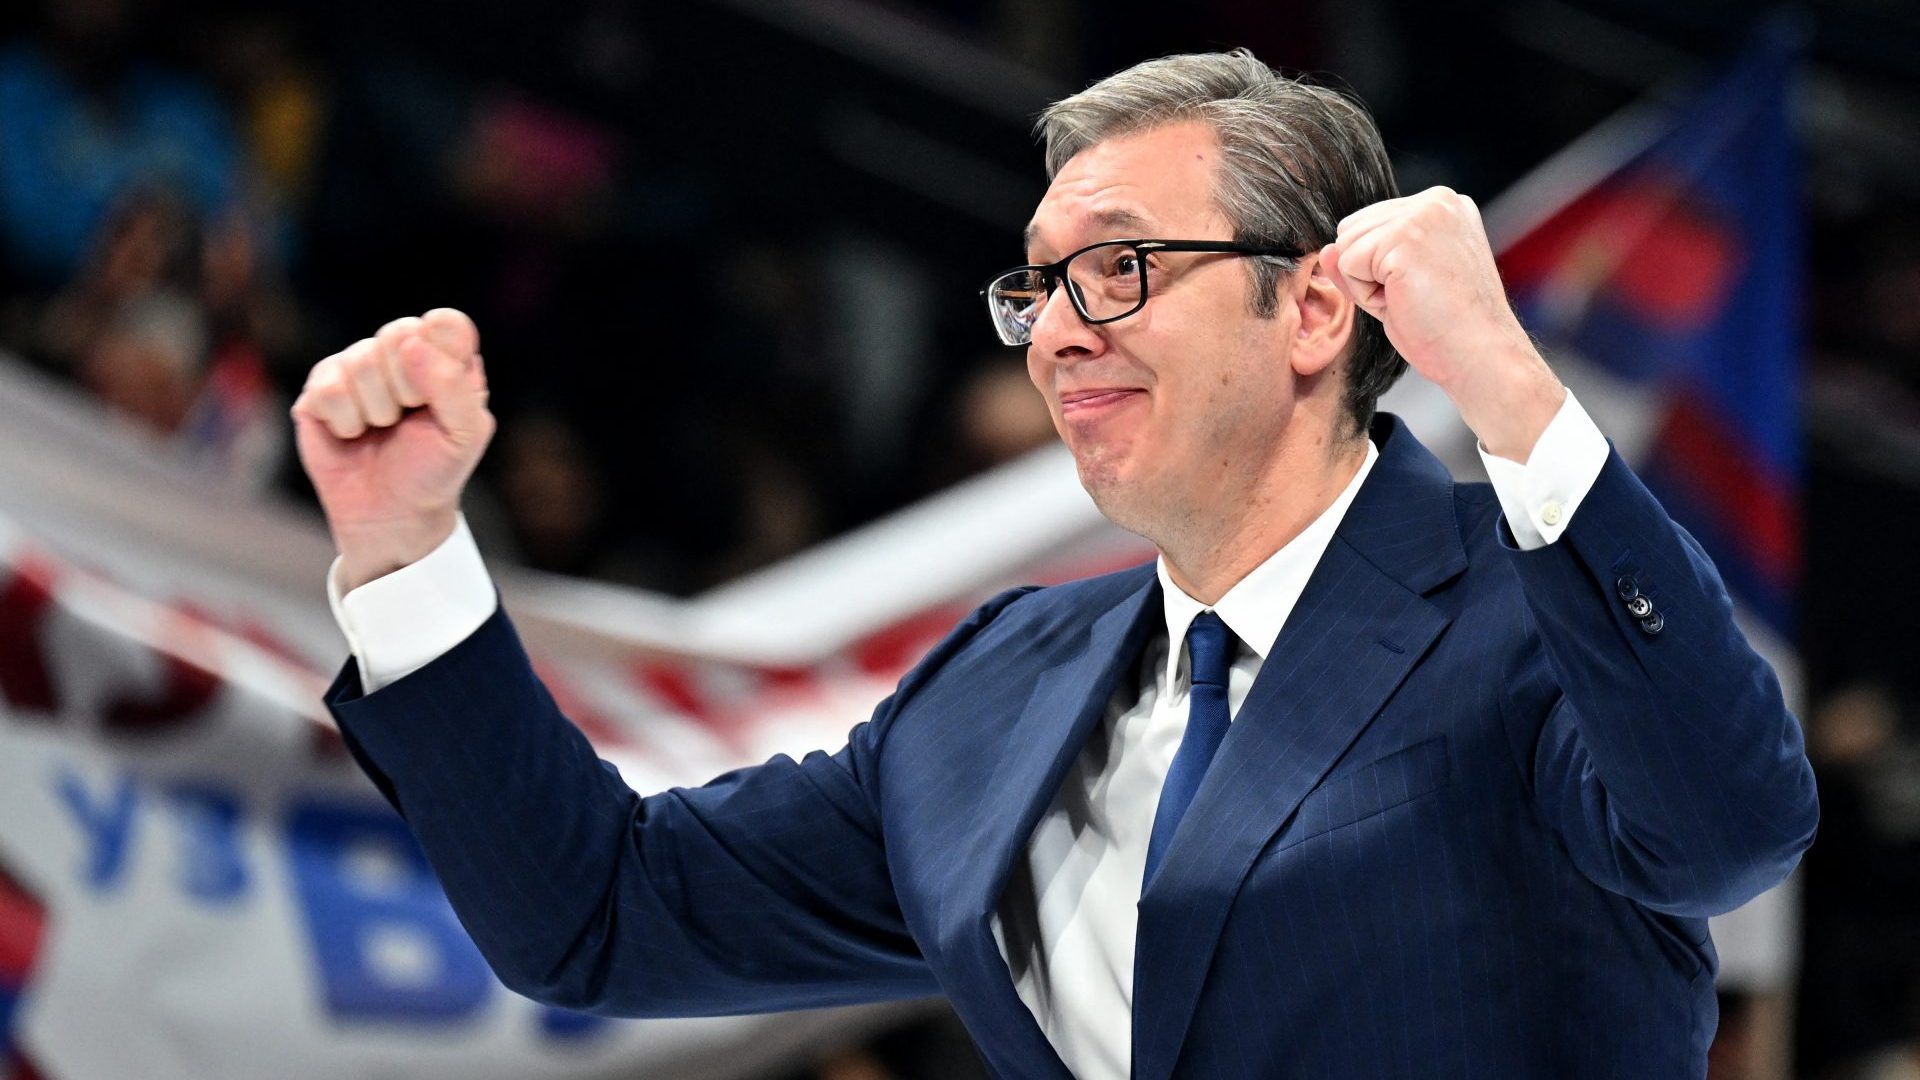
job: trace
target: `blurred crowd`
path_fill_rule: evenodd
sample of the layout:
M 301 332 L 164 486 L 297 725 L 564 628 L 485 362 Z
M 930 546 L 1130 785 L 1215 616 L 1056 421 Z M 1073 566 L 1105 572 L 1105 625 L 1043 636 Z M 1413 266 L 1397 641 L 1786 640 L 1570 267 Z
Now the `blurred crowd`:
M 1844 188 L 1813 192 L 1829 200 L 1810 230 L 1807 369 L 1803 416 L 1808 442 L 1806 565 L 1799 646 L 1813 700 L 1802 716 L 1820 787 L 1822 818 L 1818 839 L 1802 863 L 1802 945 L 1794 1010 L 1795 1074 L 1814 1080 L 1920 1080 L 1920 707 L 1920 669 L 1912 662 L 1920 643 L 1920 566 L 1913 558 L 1913 523 L 1920 520 L 1920 208 L 1910 196 L 1856 204 Z
M 1053 437 L 1017 356 L 989 353 L 983 330 L 938 363 L 958 380 L 933 395 L 891 395 L 884 416 L 852 416 L 832 348 L 830 258 L 799 227 L 746 227 L 687 163 L 647 158 L 669 136 L 601 118 L 434 61 L 432 50 L 372 49 L 347 66 L 332 58 L 353 42 L 315 46 L 305 22 L 259 10 L 107 0 L 49 0 L 9 17 L 0 70 L 0 347 L 85 386 L 109 409 L 234 486 L 301 492 L 284 414 L 311 364 L 392 318 L 448 303 L 469 309 L 482 327 L 502 433 L 475 486 L 469 513 L 491 555 L 527 566 L 685 594 L 729 580 Z M 573 11 L 616 84 L 642 44 L 609 5 Z
M 285 452 L 267 357 L 292 355 L 298 322 L 279 275 L 284 266 L 273 231 L 285 221 L 287 141 L 300 139 L 267 101 L 250 102 L 262 115 L 245 117 L 210 76 L 169 67 L 142 55 L 133 17 L 119 5 L 77 2 L 47 5 L 36 32 L 12 38 L 0 52 L 0 235 L 6 286 L 0 328 L 6 348 L 81 382 L 112 410 L 179 445 L 235 484 L 258 487 L 270 482 Z M 245 47 L 238 30 L 221 55 L 236 65 L 244 63 Z
M 966 286 L 1017 257 L 1017 222 L 988 240 L 931 212 L 883 227 L 856 216 L 873 198 L 781 141 L 793 96 L 696 78 L 635 5 L 579 0 L 536 6 L 344 2 L 290 14 L 243 4 L 41 0 L 0 12 L 0 348 L 83 387 L 122 422 L 236 489 L 305 497 L 285 414 L 311 364 L 393 318 L 447 303 L 477 315 L 502 423 L 468 510 L 491 558 L 684 595 L 734 578 L 1053 439 L 1018 352 L 996 352 Z M 1920 684 L 1910 658 L 1920 645 L 1920 566 L 1910 555 L 1920 482 L 1920 192 L 1837 182 L 1816 167 L 1810 185 L 1808 575 L 1801 644 L 1815 698 L 1805 717 L 1824 802 L 1820 841 L 1806 860 L 1800 988 L 1791 1010 L 1797 1074 L 1815 1080 L 1920 1078 Z M 1587 89 L 1590 75 L 1543 79 L 1521 110 L 1540 119 L 1502 144 L 1475 138 L 1476 108 L 1506 92 L 1405 47 L 1405 66 L 1384 63 L 1380 25 L 1332 18 L 1327 3 L 1197 4 L 1195 41 L 1159 42 L 1147 9 L 1009 4 L 910 6 L 907 11 L 1067 85 L 1168 48 L 1244 42 L 1286 66 L 1344 70 L 1381 112 L 1408 188 L 1459 175 L 1491 191 L 1576 130 L 1546 121 Z M 978 1075 L 962 1036 L 938 1021 L 833 1057 L 810 1075 L 847 1078 Z M 1728 998 L 1715 1076 L 1756 1076 L 1744 1038 L 1752 1002 Z M 1434 23 L 1418 40 L 1448 42 L 1453 23 L 1382 1 L 1355 10 Z M 1016 201 L 1038 193 L 1037 157 L 1011 122 L 996 130 L 1029 171 Z M 1585 107 L 1595 117 L 1633 93 L 1618 88 Z M 444 33 L 448 19 L 478 23 L 465 38 Z

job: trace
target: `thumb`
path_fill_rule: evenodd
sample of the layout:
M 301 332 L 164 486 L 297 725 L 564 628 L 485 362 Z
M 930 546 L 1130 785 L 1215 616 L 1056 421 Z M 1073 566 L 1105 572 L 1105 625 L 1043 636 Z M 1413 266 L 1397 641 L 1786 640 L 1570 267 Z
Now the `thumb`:
M 456 443 L 465 445 L 476 439 L 483 439 L 491 433 L 492 419 L 486 408 L 487 394 L 485 377 L 477 365 L 471 365 L 421 337 L 414 337 L 403 346 L 402 361 L 407 377 L 421 392 L 434 419 Z
M 421 319 L 421 330 L 432 343 L 463 362 L 480 348 L 477 328 L 465 313 L 453 308 L 437 308 L 427 312 Z
M 1335 286 L 1338 291 L 1350 301 L 1358 303 L 1351 285 L 1339 269 L 1338 261 L 1342 253 L 1341 245 L 1337 241 L 1328 244 L 1319 251 L 1320 266 Z
M 297 403 L 290 412 L 294 424 L 297 453 L 303 464 L 310 471 L 333 453 L 341 441 L 328 430 L 323 421 Z
M 1362 280 L 1355 281 L 1342 272 L 1338 262 L 1345 253 L 1341 244 L 1337 240 L 1322 248 L 1320 254 L 1321 266 L 1339 291 L 1359 308 L 1377 318 L 1382 317 L 1384 308 L 1384 291 L 1380 285 Z

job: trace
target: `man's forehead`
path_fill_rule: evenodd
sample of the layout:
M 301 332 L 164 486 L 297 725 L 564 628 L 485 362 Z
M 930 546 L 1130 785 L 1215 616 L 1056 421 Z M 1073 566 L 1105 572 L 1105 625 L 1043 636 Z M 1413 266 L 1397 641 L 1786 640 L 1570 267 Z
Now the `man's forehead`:
M 1213 211 L 1213 169 L 1219 154 L 1217 137 L 1204 122 L 1188 121 L 1165 124 L 1096 142 L 1070 159 L 1056 175 L 1025 233 L 1026 251 L 1071 249 L 1102 239 L 1158 234 L 1166 230 L 1201 227 Z
M 1130 238 L 1144 235 L 1154 230 L 1154 217 L 1146 209 L 1127 206 L 1109 206 L 1089 211 L 1081 221 L 1078 231 L 1097 232 L 1117 239 L 1123 234 Z M 1026 226 L 1024 237 L 1024 249 L 1029 253 L 1046 244 L 1040 215 Z

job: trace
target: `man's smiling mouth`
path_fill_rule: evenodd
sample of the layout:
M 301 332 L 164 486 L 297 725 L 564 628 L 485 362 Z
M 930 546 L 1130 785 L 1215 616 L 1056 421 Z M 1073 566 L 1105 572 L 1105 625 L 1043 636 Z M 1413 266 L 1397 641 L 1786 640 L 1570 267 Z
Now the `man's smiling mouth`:
M 1072 391 L 1061 394 L 1060 401 L 1063 414 L 1086 413 L 1119 404 L 1145 392 L 1141 387 L 1107 387 Z

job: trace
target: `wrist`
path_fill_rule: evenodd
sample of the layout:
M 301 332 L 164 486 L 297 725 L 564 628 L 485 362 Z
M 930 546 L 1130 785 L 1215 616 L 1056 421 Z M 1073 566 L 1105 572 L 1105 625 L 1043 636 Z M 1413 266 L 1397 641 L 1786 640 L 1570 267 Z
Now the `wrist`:
M 340 583 L 342 595 L 370 582 L 421 560 L 438 548 L 455 530 L 458 520 L 458 508 L 448 508 L 405 521 L 341 527 L 333 529 L 336 547 L 341 557 Z
M 1525 465 L 1532 450 L 1565 401 L 1568 391 L 1530 344 L 1469 368 L 1464 377 L 1443 388 L 1487 453 Z

